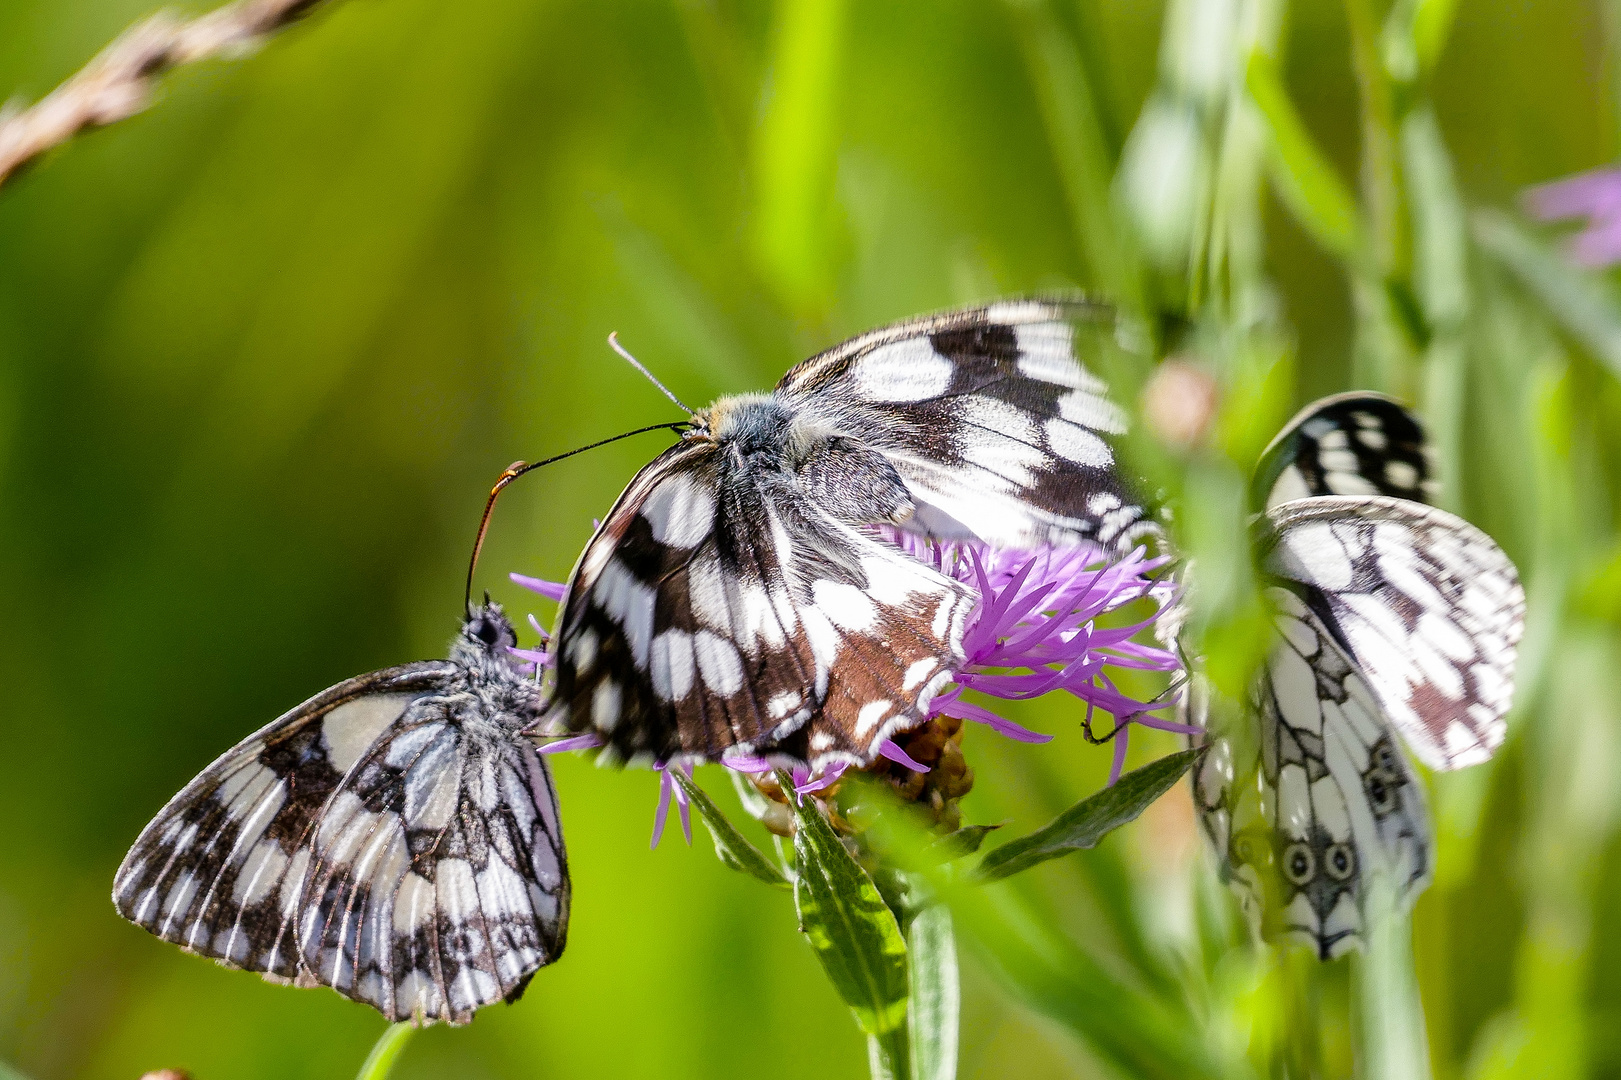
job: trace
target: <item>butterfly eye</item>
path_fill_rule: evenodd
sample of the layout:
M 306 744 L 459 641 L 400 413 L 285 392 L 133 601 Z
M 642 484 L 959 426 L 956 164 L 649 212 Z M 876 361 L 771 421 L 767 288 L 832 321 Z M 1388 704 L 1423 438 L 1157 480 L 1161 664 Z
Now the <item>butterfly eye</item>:
M 1316 860 L 1310 847 L 1302 842 L 1294 842 L 1285 850 L 1283 861 L 1284 873 L 1290 882 L 1297 886 L 1304 886 L 1314 878 L 1316 871 Z
M 1346 843 L 1336 843 L 1329 848 L 1325 858 L 1325 865 L 1330 876 L 1339 882 L 1349 881 L 1356 871 L 1356 860 L 1354 851 Z
M 502 629 L 495 620 L 480 616 L 469 624 L 468 629 L 471 635 L 487 646 L 493 647 L 501 643 L 504 635 Z

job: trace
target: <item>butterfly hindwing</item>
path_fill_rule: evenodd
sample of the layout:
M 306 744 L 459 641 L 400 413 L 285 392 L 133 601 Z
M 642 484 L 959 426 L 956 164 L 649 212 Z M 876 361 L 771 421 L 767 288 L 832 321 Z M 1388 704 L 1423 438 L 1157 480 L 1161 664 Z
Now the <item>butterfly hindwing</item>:
M 385 670 L 342 683 L 298 707 L 228 751 L 176 795 L 140 835 L 116 875 L 113 899 L 122 915 L 164 939 L 228 964 L 290 979 L 299 974 L 289 915 L 296 910 L 308 858 L 308 836 L 319 814 L 354 759 L 411 705 L 453 670 L 450 664 L 432 663 Z
M 1506 713 L 1511 702 L 1517 645 L 1524 627 L 1524 594 L 1514 565 L 1488 536 L 1453 514 L 1409 500 L 1371 497 L 1313 497 L 1286 503 L 1268 512 L 1271 531 L 1262 542 L 1266 568 L 1279 578 L 1309 587 L 1304 593 L 1356 663 L 1389 718 L 1424 764 L 1441 771 L 1486 761 L 1504 739 Z
M 505 738 L 468 737 L 453 701 L 423 702 L 365 754 L 348 783 L 324 813 L 312 841 L 313 858 L 297 933 L 303 961 L 322 983 L 397 1017 L 421 1014 L 462 1020 L 482 1005 L 517 996 L 535 970 L 562 952 L 567 886 L 555 798 L 542 760 L 527 743 Z
M 349 680 L 308 701 L 230 750 L 177 795 L 142 833 L 115 877 L 114 902 L 121 914 L 168 941 L 274 980 L 330 987 L 397 1020 L 464 1022 L 482 1005 L 515 998 L 535 970 L 559 956 L 565 940 L 570 888 L 555 795 L 544 761 L 518 730 L 535 719 L 538 690 L 512 667 L 510 624 L 493 608 L 464 628 L 450 661 L 412 664 Z M 505 635 L 474 636 L 483 625 L 500 625 Z
M 1275 586 L 1268 591 L 1278 635 L 1253 689 L 1247 721 L 1235 729 L 1212 732 L 1211 749 L 1194 773 L 1194 792 L 1203 827 L 1217 854 L 1223 878 L 1233 884 L 1266 938 L 1291 937 L 1307 940 L 1324 960 L 1358 945 L 1365 931 L 1365 902 L 1374 874 L 1382 874 L 1392 887 L 1397 904 L 1405 909 L 1428 882 L 1431 867 L 1430 832 L 1424 797 L 1365 680 L 1314 611 L 1295 592 Z

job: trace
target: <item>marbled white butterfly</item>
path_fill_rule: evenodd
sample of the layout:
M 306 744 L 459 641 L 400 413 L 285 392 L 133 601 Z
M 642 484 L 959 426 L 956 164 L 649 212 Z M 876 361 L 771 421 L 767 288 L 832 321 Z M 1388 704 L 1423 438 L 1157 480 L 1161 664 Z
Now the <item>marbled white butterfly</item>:
M 1326 399 L 1303 410 L 1270 447 L 1256 473 L 1256 496 L 1266 501 L 1259 548 L 1278 635 L 1252 689 L 1249 710 L 1232 729 L 1213 731 L 1211 750 L 1194 774 L 1194 791 L 1205 831 L 1220 858 L 1222 869 L 1267 937 L 1304 937 L 1325 960 L 1360 944 L 1373 874 L 1385 875 L 1404 911 L 1430 879 L 1432 839 L 1423 792 L 1395 738 L 1397 732 L 1425 765 L 1446 770 L 1486 760 L 1502 741 L 1525 600 L 1513 565 L 1490 538 L 1462 519 L 1421 503 L 1431 489 L 1427 449 L 1418 423 L 1392 400 L 1359 392 Z
M 854 338 L 792 368 L 771 393 L 722 398 L 693 417 L 681 440 L 638 473 L 612 508 L 573 570 L 554 638 L 555 685 L 546 714 L 549 733 L 596 733 L 610 761 L 650 763 L 742 755 L 822 768 L 836 761 L 869 764 L 890 735 L 922 724 L 931 701 L 961 664 L 963 623 L 976 600 L 970 590 L 874 536 L 874 526 L 891 525 L 936 538 L 975 537 L 1002 546 L 1094 542 L 1118 549 L 1157 529 L 1120 481 L 1110 440 L 1126 431 L 1126 419 L 1085 359 L 1096 359 L 1115 331 L 1109 310 L 1075 301 L 1016 301 L 907 321 Z
M 556 960 L 564 948 L 571 889 L 557 804 L 547 764 L 520 730 L 538 717 L 539 689 L 508 654 L 516 635 L 498 604 L 470 610 L 447 660 L 408 664 L 349 679 L 312 698 L 238 744 L 187 785 L 143 831 L 117 873 L 112 896 L 120 914 L 170 942 L 274 981 L 327 986 L 398 1021 L 466 1023 L 480 1006 L 519 997 L 535 970 Z

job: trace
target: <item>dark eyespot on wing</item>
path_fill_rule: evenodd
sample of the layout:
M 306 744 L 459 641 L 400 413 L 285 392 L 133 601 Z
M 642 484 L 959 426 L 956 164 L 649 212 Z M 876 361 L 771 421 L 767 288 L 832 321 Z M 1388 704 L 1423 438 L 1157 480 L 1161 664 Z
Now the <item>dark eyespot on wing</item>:
M 1366 929 L 1366 887 L 1373 872 L 1389 877 L 1405 909 L 1429 880 L 1431 835 L 1421 787 L 1414 781 L 1366 683 L 1315 612 L 1290 590 L 1272 588 L 1279 638 L 1255 684 L 1250 711 L 1233 730 L 1212 731 L 1212 747 L 1194 775 L 1194 790 L 1203 828 L 1220 858 L 1221 868 L 1265 938 L 1303 938 L 1326 960 L 1362 944 Z

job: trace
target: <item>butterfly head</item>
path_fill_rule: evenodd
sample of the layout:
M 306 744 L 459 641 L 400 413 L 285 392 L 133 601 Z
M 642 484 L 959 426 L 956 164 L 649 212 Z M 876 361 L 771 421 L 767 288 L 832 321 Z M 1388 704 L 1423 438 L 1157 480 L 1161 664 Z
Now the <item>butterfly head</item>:
M 500 605 L 490 600 L 486 597 L 484 604 L 469 611 L 454 647 L 456 653 L 467 652 L 475 655 L 501 652 L 517 644 L 516 633 Z
M 750 393 L 719 398 L 707 408 L 693 414 L 693 428 L 688 436 L 734 445 L 746 455 L 767 451 L 780 451 L 783 446 L 791 417 L 779 402 L 769 394 Z
M 693 415 L 693 426 L 685 436 L 734 445 L 745 457 L 765 454 L 798 467 L 816 450 L 838 436 L 836 428 L 818 417 L 788 407 L 774 394 L 750 393 L 719 398 L 707 408 Z

